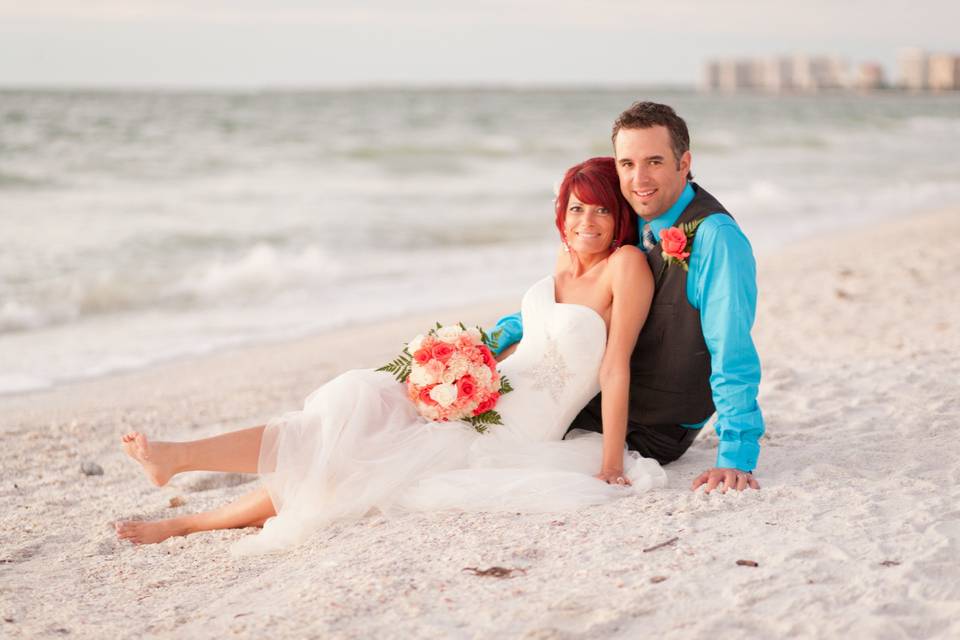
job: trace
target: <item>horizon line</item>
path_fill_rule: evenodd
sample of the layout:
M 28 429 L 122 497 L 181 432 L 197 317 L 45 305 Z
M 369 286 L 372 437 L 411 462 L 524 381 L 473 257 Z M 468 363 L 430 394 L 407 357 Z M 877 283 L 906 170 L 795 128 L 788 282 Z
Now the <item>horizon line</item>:
M 456 91 L 475 90 L 565 90 L 578 89 L 629 90 L 633 89 L 679 91 L 695 91 L 699 89 L 697 83 L 642 83 L 581 81 L 569 82 L 519 82 L 505 81 L 473 82 L 377 82 L 322 84 L 300 83 L 226 84 L 178 83 L 97 83 L 77 82 L 53 83 L 49 82 L 29 83 L 0 81 L 0 91 L 125 91 L 138 92 L 161 91 L 180 92 L 193 91 L 216 92 L 341 92 L 387 90 L 452 90 Z

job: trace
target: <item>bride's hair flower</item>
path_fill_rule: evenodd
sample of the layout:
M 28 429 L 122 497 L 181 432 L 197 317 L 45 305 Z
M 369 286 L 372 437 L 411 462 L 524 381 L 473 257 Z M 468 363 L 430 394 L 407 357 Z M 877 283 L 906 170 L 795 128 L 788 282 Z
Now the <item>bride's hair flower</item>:
M 464 420 L 471 424 L 482 433 L 491 424 L 501 424 L 501 418 L 494 409 L 500 396 L 512 390 L 508 381 L 499 374 L 490 346 L 493 342 L 480 328 L 466 328 L 463 324 L 444 326 L 438 324 L 436 328 L 411 340 L 397 359 L 377 370 L 391 373 L 408 387 L 406 393 L 422 416 L 434 422 Z

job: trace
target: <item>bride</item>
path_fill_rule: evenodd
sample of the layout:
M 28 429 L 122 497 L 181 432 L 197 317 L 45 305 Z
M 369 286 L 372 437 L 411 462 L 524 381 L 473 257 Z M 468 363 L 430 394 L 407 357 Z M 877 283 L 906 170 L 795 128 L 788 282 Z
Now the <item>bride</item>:
M 164 520 L 115 522 L 117 537 L 141 544 L 213 529 L 264 527 L 260 534 L 244 537 L 232 547 L 235 554 L 264 552 L 297 544 L 322 525 L 336 520 L 361 517 L 373 510 L 396 514 L 412 510 L 553 511 L 599 503 L 665 484 L 665 474 L 655 462 L 625 450 L 630 356 L 652 300 L 653 279 L 645 257 L 635 245 L 635 216 L 621 194 L 613 158 L 592 158 L 567 170 L 556 200 L 556 223 L 562 242 L 554 274 L 532 285 L 522 299 L 523 340 L 498 356 L 500 372 L 509 378 L 515 391 L 502 397 L 496 407 L 504 422 L 481 434 L 463 422 L 431 422 L 420 416 L 406 396 L 405 388 L 388 373 L 365 370 L 348 371 L 322 386 L 307 398 L 302 411 L 289 413 L 260 426 L 189 442 L 155 442 L 135 431 L 121 437 L 126 454 L 141 464 L 151 483 L 161 487 L 178 473 L 194 470 L 259 473 L 263 486 L 218 509 Z M 573 431 L 563 439 L 571 420 L 598 391 L 602 391 L 603 434 Z

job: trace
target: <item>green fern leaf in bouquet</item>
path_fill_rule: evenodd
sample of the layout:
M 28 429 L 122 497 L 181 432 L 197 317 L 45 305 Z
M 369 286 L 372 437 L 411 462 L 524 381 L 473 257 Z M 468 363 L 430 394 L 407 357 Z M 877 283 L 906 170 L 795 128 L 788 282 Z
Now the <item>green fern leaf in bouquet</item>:
M 468 418 L 467 421 L 472 425 L 474 429 L 480 433 L 485 433 L 490 425 L 503 425 L 502 418 L 498 412 L 494 410 L 489 410 L 481 414 Z
M 412 357 L 405 346 L 400 355 L 391 362 L 376 369 L 376 371 L 381 371 L 390 373 L 394 375 L 398 382 L 405 383 L 409 377 L 411 370 Z

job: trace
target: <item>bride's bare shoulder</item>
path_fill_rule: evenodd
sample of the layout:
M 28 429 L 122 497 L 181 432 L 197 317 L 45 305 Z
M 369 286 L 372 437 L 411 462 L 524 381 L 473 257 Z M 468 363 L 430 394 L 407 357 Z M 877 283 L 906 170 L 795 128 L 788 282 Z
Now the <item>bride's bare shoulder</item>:
M 614 278 L 623 277 L 629 278 L 636 277 L 642 277 L 646 274 L 650 274 L 650 269 L 645 255 L 638 247 L 631 245 L 627 245 L 621 247 L 614 251 L 609 260 L 610 273 Z

